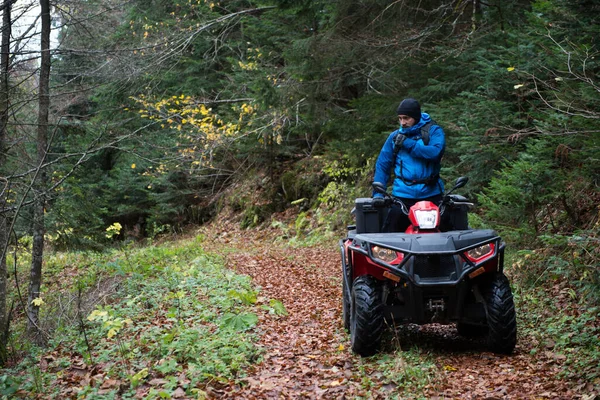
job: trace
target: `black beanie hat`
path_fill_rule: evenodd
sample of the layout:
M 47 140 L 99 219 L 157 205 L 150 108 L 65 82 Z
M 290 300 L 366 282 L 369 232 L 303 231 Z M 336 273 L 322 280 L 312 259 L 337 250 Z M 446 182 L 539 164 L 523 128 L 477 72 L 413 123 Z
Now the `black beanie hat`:
M 397 115 L 406 115 L 411 117 L 415 119 L 416 123 L 420 122 L 421 116 L 421 109 L 418 101 L 412 98 L 408 98 L 403 100 L 400 104 L 397 109 Z

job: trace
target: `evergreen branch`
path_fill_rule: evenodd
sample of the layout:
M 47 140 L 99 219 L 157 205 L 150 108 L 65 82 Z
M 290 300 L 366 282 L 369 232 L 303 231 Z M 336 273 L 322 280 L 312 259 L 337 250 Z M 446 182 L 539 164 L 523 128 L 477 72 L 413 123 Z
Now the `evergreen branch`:
M 64 160 L 76 157 L 80 157 L 72 166 L 70 170 L 60 179 L 50 187 L 43 192 L 44 195 L 48 195 L 54 191 L 69 177 L 74 173 L 76 169 L 80 166 L 92 155 L 108 148 L 115 148 L 120 149 L 117 144 L 130 138 L 154 124 L 154 122 L 146 125 L 139 128 L 127 135 L 121 136 L 110 142 L 96 147 L 95 146 L 102 137 L 102 135 L 95 138 L 87 149 L 80 153 L 74 153 L 66 154 L 51 161 L 42 163 L 33 169 L 20 174 L 10 176 L 3 179 L 11 179 L 22 178 L 29 175 L 34 174 L 34 180 L 39 172 L 39 171 Z M 0 213 L 5 213 L 9 211 L 14 211 L 18 212 L 22 207 L 33 204 L 34 199 L 26 201 L 24 200 L 31 188 L 29 185 L 23 196 L 19 205 L 15 207 L 7 207 L 0 209 Z

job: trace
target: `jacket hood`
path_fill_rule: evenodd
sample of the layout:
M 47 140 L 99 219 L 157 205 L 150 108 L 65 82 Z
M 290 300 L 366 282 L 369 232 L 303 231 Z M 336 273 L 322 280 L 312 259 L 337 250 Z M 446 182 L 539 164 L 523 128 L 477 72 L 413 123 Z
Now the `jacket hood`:
M 400 128 L 399 131 L 400 132 L 408 136 L 412 136 L 413 134 L 420 133 L 420 128 L 426 124 L 426 123 L 431 122 L 431 118 L 429 114 L 425 112 L 421 113 L 421 119 L 418 123 L 411 127 L 404 129 L 406 128 Z

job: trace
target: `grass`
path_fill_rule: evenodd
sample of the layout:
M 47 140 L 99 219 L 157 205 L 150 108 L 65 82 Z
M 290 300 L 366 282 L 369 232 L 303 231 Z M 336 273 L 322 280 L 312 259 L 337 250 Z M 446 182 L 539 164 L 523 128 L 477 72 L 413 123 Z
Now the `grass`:
M 597 294 L 597 283 L 585 274 L 577 274 L 577 258 L 562 257 L 560 264 L 556 261 L 558 257 L 534 251 L 521 251 L 511 254 L 508 260 L 512 276 L 520 337 L 531 342 L 531 354 L 547 353 L 556 359 L 561 367 L 560 377 L 568 379 L 582 379 L 587 382 L 592 382 L 600 390 L 600 314 L 600 308 L 596 298 L 589 297 L 590 292 Z
M 76 394 L 79 399 L 98 399 L 141 395 L 153 398 L 170 398 L 176 392 L 198 397 L 208 385 L 217 386 L 242 377 L 245 369 L 260 358 L 260 351 L 255 344 L 255 336 L 252 329 L 258 321 L 256 313 L 260 308 L 270 309 L 275 302 L 267 300 L 260 304 L 248 277 L 237 275 L 223 266 L 222 260 L 205 252 L 200 237 L 189 241 L 138 249 L 130 248 L 105 254 L 85 253 L 55 254 L 48 258 L 46 272 L 48 276 L 41 316 L 44 326 L 52 328 L 48 348 L 42 349 L 26 344 L 23 327 L 17 323 L 13 329 L 12 354 L 13 366 L 0 371 L 0 396 L 62 398 Z M 70 308 L 64 305 L 66 299 L 70 299 Z
M 518 310 L 518 323 L 521 337 L 527 339 L 532 345 L 530 352 L 535 355 L 544 352 L 548 352 L 558 361 L 561 368 L 560 377 L 570 379 L 583 379 L 600 387 L 600 336 L 599 311 L 598 307 L 590 307 L 575 296 L 575 292 L 568 289 L 559 289 L 556 296 L 548 296 L 548 290 L 544 288 L 528 288 L 524 291 L 521 287 L 515 294 Z
M 365 389 L 375 389 L 387 398 L 406 398 L 409 394 L 411 398 L 423 398 L 425 388 L 437 381 L 439 373 L 438 368 L 435 364 L 431 355 L 423 352 L 417 346 L 413 348 L 380 353 L 366 360 L 362 360 L 359 368 L 363 376 L 362 384 Z M 386 383 L 381 387 L 375 387 L 375 380 Z
M 11 342 L 11 366 L 0 371 L 0 398 L 25 397 L 101 399 L 140 396 L 152 398 L 168 398 L 183 393 L 187 396 L 202 397 L 209 386 L 216 387 L 240 380 L 249 366 L 260 359 L 261 351 L 256 347 L 253 329 L 258 322 L 258 313 L 269 310 L 269 315 L 285 315 L 283 304 L 275 299 L 262 299 L 247 277 L 237 275 L 224 267 L 222 259 L 204 252 L 202 236 L 188 240 L 143 248 L 130 247 L 106 253 L 76 252 L 47 254 L 41 312 L 42 325 L 52 336 L 46 348 L 33 347 L 25 337 L 22 315 L 13 324 Z M 563 378 L 583 379 L 596 385 L 600 384 L 600 330 L 598 322 L 599 309 L 590 305 L 579 289 L 581 285 L 572 285 L 559 273 L 544 267 L 544 257 L 536 258 L 529 252 L 510 252 L 506 262 L 514 290 L 519 328 L 519 339 L 531 344 L 531 353 L 550 352 L 560 361 Z M 393 398 L 394 392 L 421 398 L 426 389 L 438 383 L 444 372 L 435 363 L 436 351 L 422 341 L 420 346 L 400 349 L 393 336 L 385 342 L 386 351 L 367 359 L 361 359 L 358 366 L 363 388 Z M 314 237 L 324 241 L 325 237 L 315 232 L 312 237 L 297 236 L 296 246 L 309 245 Z M 19 274 L 23 282 L 28 260 L 24 257 L 18 260 L 23 272 Z

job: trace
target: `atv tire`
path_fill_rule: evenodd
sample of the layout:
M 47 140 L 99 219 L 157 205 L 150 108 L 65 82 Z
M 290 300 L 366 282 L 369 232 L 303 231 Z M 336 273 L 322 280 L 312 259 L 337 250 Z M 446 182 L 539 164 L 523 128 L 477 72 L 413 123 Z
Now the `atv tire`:
M 505 275 L 501 273 L 497 273 L 483 290 L 483 295 L 485 302 L 488 326 L 487 344 L 492 352 L 504 354 L 510 354 L 514 350 L 517 339 L 517 335 L 516 316 L 512 293 L 509 282 Z
M 351 295 L 348 291 L 347 284 L 346 286 L 347 278 L 344 276 L 342 276 L 342 301 L 343 305 L 342 310 L 342 315 L 344 327 L 349 333 L 351 325 L 350 323 L 351 317 L 351 301 L 350 297 Z M 345 270 L 341 272 L 345 275 Z
M 366 357 L 373 355 L 377 352 L 379 348 L 384 327 L 384 322 L 381 284 L 373 277 L 368 275 L 364 275 L 356 278 L 353 284 L 351 300 L 351 313 L 350 320 L 351 346 L 353 351 L 361 356 Z

